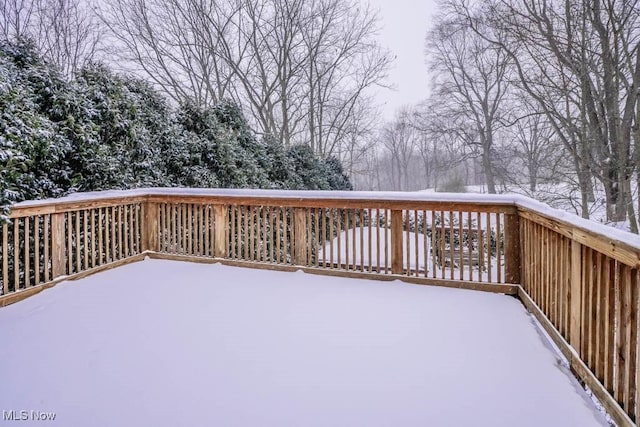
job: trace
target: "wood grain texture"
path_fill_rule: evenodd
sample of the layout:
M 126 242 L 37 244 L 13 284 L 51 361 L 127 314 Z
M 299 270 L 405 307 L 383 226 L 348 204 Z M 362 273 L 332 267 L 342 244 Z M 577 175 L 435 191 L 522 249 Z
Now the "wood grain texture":
M 54 280 L 66 274 L 65 268 L 66 254 L 66 249 L 65 244 L 66 240 L 65 231 L 65 213 L 58 213 L 51 215 L 51 237 L 52 267 L 52 279 Z
M 514 214 L 509 214 L 504 216 L 504 239 L 505 273 L 505 282 L 510 283 L 518 284 L 522 281 L 520 276 L 522 263 L 521 262 L 521 246 L 520 223 L 520 219 L 518 215 Z
M 403 274 L 403 211 L 399 210 L 391 210 L 391 231 L 390 229 L 391 237 L 391 268 L 392 274 Z
M 569 342 L 577 352 L 581 347 L 582 320 L 582 312 L 581 308 L 582 296 L 582 246 L 579 242 L 572 241 L 571 248 L 571 255 L 570 304 L 570 309 Z
M 621 407 L 609 392 L 595 376 L 580 357 L 572 345 L 570 345 L 546 317 L 544 313 L 536 304 L 522 287 L 518 286 L 518 297 L 529 311 L 534 315 L 540 324 L 567 360 L 574 375 L 584 383 L 592 392 L 619 427 L 632 427 L 636 425 L 625 411 Z
M 306 211 L 300 208 L 294 210 L 294 234 L 292 239 L 293 247 L 293 255 L 294 259 L 293 261 L 296 265 L 303 266 L 307 265 L 307 220 Z

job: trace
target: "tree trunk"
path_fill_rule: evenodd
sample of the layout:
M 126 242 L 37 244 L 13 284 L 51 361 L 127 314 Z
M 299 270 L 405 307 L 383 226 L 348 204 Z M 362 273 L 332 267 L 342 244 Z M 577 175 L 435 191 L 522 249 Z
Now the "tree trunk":
M 485 176 L 485 180 L 487 185 L 488 193 L 492 194 L 496 194 L 496 188 L 495 179 L 492 168 L 491 164 L 491 160 L 489 154 L 483 150 L 482 159 L 483 167 L 483 171 Z

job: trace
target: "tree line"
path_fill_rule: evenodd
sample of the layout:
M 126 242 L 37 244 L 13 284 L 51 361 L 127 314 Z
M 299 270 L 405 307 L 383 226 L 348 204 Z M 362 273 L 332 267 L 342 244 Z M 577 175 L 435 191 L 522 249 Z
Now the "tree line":
M 443 184 L 459 175 L 474 178 L 480 169 L 482 182 L 490 193 L 516 187 L 534 196 L 541 186 L 555 183 L 568 200 L 575 193 L 575 209 L 584 217 L 589 217 L 596 198 L 602 196 L 608 222 L 626 222 L 632 231 L 638 231 L 640 168 L 640 2 L 636 0 L 584 0 L 442 0 L 437 5 L 438 12 L 426 37 L 425 52 L 432 80 L 432 93 L 422 104 L 405 108 L 383 127 L 379 137 L 383 149 L 365 161 L 363 178 L 354 177 L 355 183 L 377 181 L 376 174 L 384 175 L 391 169 L 397 170 L 396 189 L 404 189 L 405 171 L 422 183 Z
M 99 59 L 116 69 L 148 80 L 174 104 L 190 103 L 202 109 L 229 99 L 241 107 L 251 128 L 258 136 L 270 136 L 286 147 L 302 144 L 308 145 L 315 154 L 324 157 L 336 156 L 346 163 L 359 156 L 375 126 L 378 115 L 372 98 L 374 90 L 385 83 L 392 55 L 380 45 L 377 36 L 379 21 L 375 12 L 357 0 L 110 0 L 92 4 L 91 0 L 0 0 L 0 33 L 9 39 L 28 38 L 34 40 L 38 51 L 64 73 L 74 74 L 86 63 Z
M 43 59 L 36 45 L 30 42 L 7 42 L 0 42 L 0 209 L 0 219 L 6 219 L 10 204 L 23 200 L 62 196 L 71 192 L 158 186 L 213 187 L 341 190 L 352 188 L 338 160 L 334 157 L 318 158 L 307 145 L 284 146 L 270 136 L 257 137 L 248 124 L 239 107 L 232 102 L 222 101 L 205 107 L 186 102 L 175 107 L 147 81 L 130 76 L 118 75 L 103 65 L 87 64 L 71 77 L 65 76 L 58 67 Z

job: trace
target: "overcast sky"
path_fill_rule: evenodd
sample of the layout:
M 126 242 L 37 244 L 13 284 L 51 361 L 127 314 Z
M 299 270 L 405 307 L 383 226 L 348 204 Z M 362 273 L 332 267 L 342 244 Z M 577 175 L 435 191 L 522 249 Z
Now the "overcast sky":
M 396 87 L 395 91 L 382 90 L 378 93 L 379 101 L 384 104 L 383 110 L 384 118 L 388 120 L 393 118 L 395 110 L 405 104 L 414 104 L 427 97 L 429 84 L 425 62 L 424 50 L 426 33 L 429 25 L 434 6 L 434 0 L 361 0 L 363 3 L 369 1 L 372 7 L 379 10 L 382 28 L 380 36 L 382 44 L 392 51 L 397 57 L 390 74 L 390 82 Z

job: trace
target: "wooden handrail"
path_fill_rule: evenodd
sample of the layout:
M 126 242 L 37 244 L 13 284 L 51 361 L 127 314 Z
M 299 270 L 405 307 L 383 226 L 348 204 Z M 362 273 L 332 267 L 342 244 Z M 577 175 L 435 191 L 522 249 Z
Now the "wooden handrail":
M 148 256 L 278 269 L 300 268 L 315 273 L 407 281 L 515 294 L 535 314 L 565 355 L 575 373 L 592 389 L 619 425 L 634 425 L 640 404 L 639 330 L 640 320 L 640 237 L 555 210 L 524 196 L 425 193 L 326 192 L 251 190 L 165 189 L 151 188 L 75 195 L 57 199 L 22 202 L 11 207 L 10 223 L 0 226 L 0 306 L 16 301 L 67 278 L 78 277 Z

